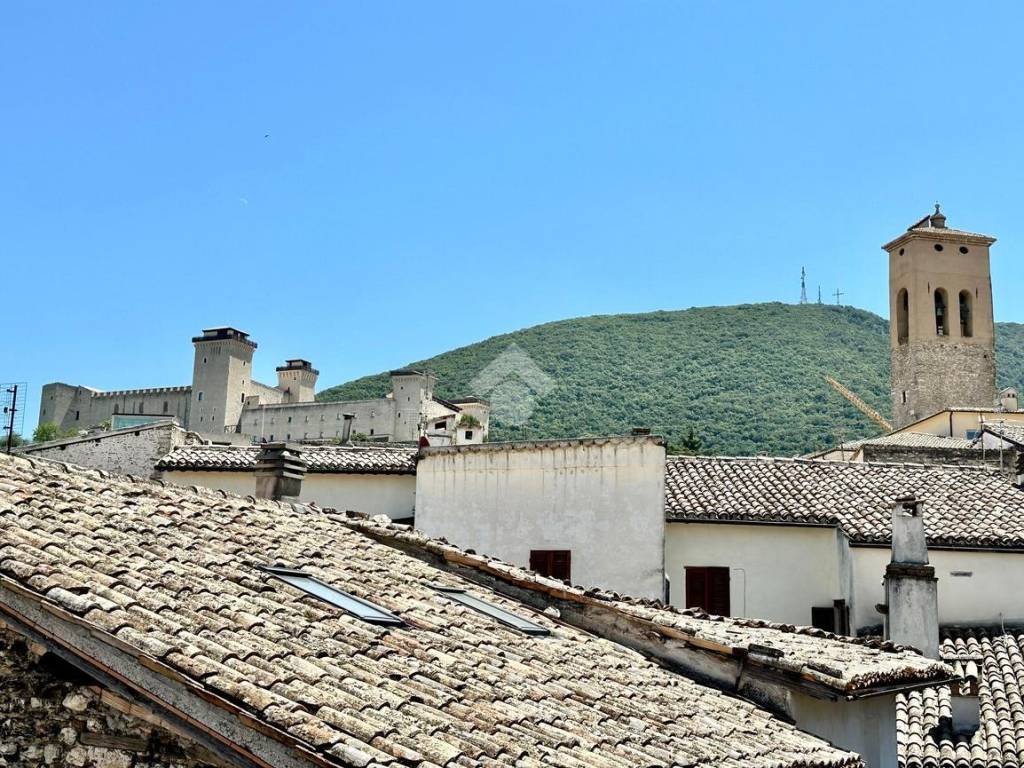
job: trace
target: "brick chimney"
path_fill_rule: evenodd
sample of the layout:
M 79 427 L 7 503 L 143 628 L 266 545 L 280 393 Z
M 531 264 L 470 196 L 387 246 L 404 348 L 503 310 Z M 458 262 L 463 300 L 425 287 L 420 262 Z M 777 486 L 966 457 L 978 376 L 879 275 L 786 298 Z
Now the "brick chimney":
M 939 659 L 939 639 L 937 585 L 934 569 L 929 563 L 923 520 L 923 503 L 911 495 L 896 500 L 892 510 L 892 561 L 887 565 L 884 579 L 886 599 L 885 612 L 885 638 L 894 642 L 915 647 L 925 655 L 935 659 Z
M 298 501 L 305 472 L 306 466 L 300 457 L 300 449 L 293 445 L 283 442 L 262 444 L 255 473 L 257 497 L 281 501 Z

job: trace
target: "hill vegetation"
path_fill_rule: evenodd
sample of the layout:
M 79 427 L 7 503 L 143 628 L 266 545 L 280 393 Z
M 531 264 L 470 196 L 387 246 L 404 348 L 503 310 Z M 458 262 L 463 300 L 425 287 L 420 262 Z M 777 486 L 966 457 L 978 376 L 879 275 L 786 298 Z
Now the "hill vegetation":
M 409 365 L 438 375 L 437 396 L 450 397 L 472 394 L 488 397 L 489 392 L 473 392 L 472 380 L 513 343 L 550 377 L 551 388 L 538 398 L 530 419 L 517 426 L 492 417 L 490 440 L 626 433 L 634 426 L 648 426 L 677 446 L 692 445 L 691 428 L 705 453 L 797 455 L 848 439 L 878 433 L 878 428 L 824 383 L 823 374 L 832 375 L 885 415 L 889 413 L 888 322 L 876 315 L 851 307 L 773 303 L 579 318 L 549 323 L 494 337 Z M 997 331 L 1000 386 L 1024 384 L 1024 324 L 999 324 Z M 327 389 L 317 399 L 336 400 L 383 396 L 389 389 L 388 376 L 380 373 Z

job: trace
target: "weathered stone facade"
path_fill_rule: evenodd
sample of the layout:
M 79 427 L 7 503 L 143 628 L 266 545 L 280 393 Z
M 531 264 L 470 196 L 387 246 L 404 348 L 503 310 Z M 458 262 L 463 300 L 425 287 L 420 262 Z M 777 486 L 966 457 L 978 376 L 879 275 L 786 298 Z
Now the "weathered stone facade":
M 226 765 L 206 750 L 138 717 L 125 713 L 124 701 L 108 694 L 81 673 L 52 655 L 44 654 L 10 631 L 0 629 L 0 766 L 92 768 L 132 768 L 144 766 L 160 766 L 164 768 L 213 768 Z
M 98 431 L 86 436 L 35 444 L 28 444 L 19 449 L 19 453 L 69 463 L 119 474 L 129 474 L 146 479 L 153 475 L 156 462 L 176 447 L 200 442 L 199 437 L 182 429 L 171 422 L 111 431 Z
M 893 414 L 895 427 L 904 426 L 918 419 L 951 407 L 976 406 L 993 406 L 996 388 L 995 347 L 942 341 L 919 342 L 898 344 L 892 350 Z
M 995 340 L 989 249 L 996 239 L 985 235 L 947 228 L 946 219 L 937 206 L 935 212 L 912 225 L 907 231 L 882 247 L 889 255 L 891 382 L 893 424 L 897 429 L 949 407 L 992 407 L 996 399 Z

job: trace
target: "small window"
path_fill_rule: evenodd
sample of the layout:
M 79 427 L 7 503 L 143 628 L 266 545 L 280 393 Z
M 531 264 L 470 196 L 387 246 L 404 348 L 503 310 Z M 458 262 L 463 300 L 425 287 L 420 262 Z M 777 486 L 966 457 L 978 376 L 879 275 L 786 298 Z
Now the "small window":
M 465 433 L 465 440 L 469 440 L 473 439 L 474 434 L 472 430 L 467 430 Z
M 374 434 L 374 430 L 372 427 L 369 432 L 369 435 L 373 436 Z
M 437 587 L 438 591 L 446 597 L 492 618 L 503 624 L 514 628 L 526 634 L 536 636 L 545 636 L 551 634 L 548 629 L 502 608 L 498 607 L 467 593 L 460 589 L 441 587 Z
M 848 635 L 850 630 L 849 618 L 850 614 L 849 607 L 844 599 L 833 600 L 832 606 L 811 607 L 811 625 L 816 628 L 837 634 Z
M 344 611 L 368 623 L 386 626 L 404 626 L 405 622 L 394 614 L 365 600 L 327 585 L 301 570 L 273 567 L 259 567 L 260 570 L 283 582 Z
M 77 410 L 75 412 L 75 419 L 77 422 L 80 418 L 80 412 L 81 411 Z
M 286 440 L 290 440 L 291 438 L 291 437 L 290 433 L 287 433 L 286 436 Z
M 246 395 L 245 397 L 244 391 L 240 397 L 241 402 L 244 404 Z
M 960 246 L 959 248 L 959 252 L 966 255 L 969 251 L 969 249 L 965 246 Z
M 207 357 L 204 357 L 203 360 L 203 364 L 206 364 L 207 362 Z
M 292 418 L 293 417 L 289 416 L 287 418 L 287 423 L 291 423 L 292 422 Z
M 943 251 L 943 246 L 940 244 L 936 243 L 934 246 L 934 250 L 939 252 Z
M 540 575 L 567 581 L 571 581 L 571 550 L 531 550 L 529 568 Z
M 197 400 L 200 402 L 203 401 L 203 392 L 201 391 L 199 391 L 197 396 Z
M 902 404 L 906 404 L 908 399 L 908 394 L 906 390 L 905 390 L 903 391 L 902 392 Z
M 700 608 L 711 614 L 725 616 L 730 615 L 730 576 L 728 567 L 694 567 L 686 566 L 685 571 L 685 595 L 687 608 Z

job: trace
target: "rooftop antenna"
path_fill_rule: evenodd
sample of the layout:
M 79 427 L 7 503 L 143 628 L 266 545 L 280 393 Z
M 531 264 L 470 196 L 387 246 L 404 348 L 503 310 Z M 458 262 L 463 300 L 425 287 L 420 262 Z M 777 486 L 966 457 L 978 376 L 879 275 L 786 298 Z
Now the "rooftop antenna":
M 817 302 L 820 306 L 823 302 L 822 301 L 822 296 L 821 287 L 819 283 L 818 290 L 818 295 Z
M 840 305 L 840 297 L 846 294 L 837 288 L 835 292 L 832 294 L 835 296 L 836 300 L 836 305 Z
M 803 266 L 801 269 L 801 287 L 800 304 L 803 305 L 808 303 L 808 300 L 806 286 L 806 276 L 805 269 Z
M 4 447 L 7 453 L 11 452 L 15 436 L 19 434 L 23 427 L 23 408 L 18 408 L 18 394 L 20 390 L 24 394 L 27 390 L 25 383 L 10 383 L 8 384 L 0 384 L 0 401 L 3 405 L 2 411 L 4 418 L 4 423 L 0 435 L 7 433 L 3 438 Z

